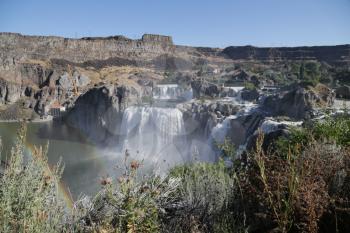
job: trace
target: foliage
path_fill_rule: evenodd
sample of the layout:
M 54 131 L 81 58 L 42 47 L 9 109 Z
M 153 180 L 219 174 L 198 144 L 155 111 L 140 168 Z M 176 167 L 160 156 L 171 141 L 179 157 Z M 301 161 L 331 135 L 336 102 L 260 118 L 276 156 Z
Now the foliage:
M 256 149 L 250 156 L 251 160 L 244 171 L 240 173 L 239 180 L 243 195 L 241 202 L 250 204 L 245 206 L 243 211 L 247 214 L 248 221 L 253 227 L 256 222 L 265 222 L 265 227 L 270 230 L 275 229 L 279 232 L 318 232 L 321 220 L 324 215 L 328 213 L 330 204 L 337 200 L 345 200 L 343 195 L 341 199 L 330 192 L 337 177 L 335 174 L 342 172 L 345 162 L 350 156 L 349 151 L 329 145 L 314 141 L 310 143 L 303 149 L 296 144 L 297 148 L 288 151 L 286 155 L 282 156 L 274 153 L 266 153 L 262 148 L 263 137 L 261 134 L 257 141 L 257 145 Z M 259 206 L 258 211 L 255 207 Z
M 347 67 L 347 69 L 341 69 L 336 71 L 335 78 L 336 81 L 340 83 L 338 84 L 350 84 L 350 71 Z
M 345 146 L 350 146 L 350 118 L 348 114 L 336 117 L 331 117 L 327 116 L 325 120 L 316 122 L 312 130 L 312 132 L 315 136 L 318 139 L 331 140 L 335 142 L 337 144 Z
M 301 64 L 299 71 L 299 78 L 300 80 L 308 83 L 314 86 L 318 83 L 319 83 L 321 76 L 320 67 L 320 63 L 312 61 L 308 61 Z
M 308 129 L 304 128 L 300 128 L 294 127 L 290 129 L 290 131 L 288 137 L 281 137 L 276 140 L 275 145 L 274 144 L 276 153 L 280 155 L 281 156 L 287 155 L 290 151 L 293 153 L 298 152 L 295 150 L 300 150 L 300 149 L 305 147 L 306 146 L 312 141 L 313 137 L 312 133 Z
M 85 229 L 99 231 L 105 230 L 107 232 L 126 232 L 130 233 L 137 232 L 159 232 L 161 225 L 160 218 L 166 211 L 166 206 L 172 202 L 174 193 L 178 186 L 178 180 L 174 178 L 163 178 L 156 176 L 149 177 L 145 180 L 138 177 L 137 172 L 141 164 L 137 161 L 126 162 L 128 155 L 126 154 L 124 175 L 118 178 L 118 186 L 115 185 L 111 178 L 107 177 L 100 182 L 104 187 L 93 200 L 91 211 L 86 214 L 84 222 Z
M 337 145 L 346 146 L 350 146 L 350 119 L 348 114 L 345 114 L 334 117 L 326 116 L 326 118 L 315 122 L 305 128 L 291 128 L 288 137 L 282 137 L 277 139 L 275 143 L 275 149 L 278 154 L 283 155 L 287 154 L 289 150 L 292 150 L 293 154 L 296 147 L 301 147 L 297 149 L 302 149 L 314 141 L 317 140 L 325 142 L 333 142 Z
M 233 175 L 230 173 L 223 160 L 220 160 L 216 163 L 210 163 L 200 162 L 191 164 L 187 164 L 173 168 L 170 172 L 170 177 L 175 177 L 181 180 L 178 190 L 180 197 L 180 203 L 187 207 L 180 212 L 178 212 L 169 224 L 175 226 L 181 227 L 181 231 L 187 232 L 189 231 L 193 232 L 194 228 L 198 228 L 197 230 L 208 232 L 213 232 L 214 228 L 223 230 L 228 225 L 227 218 L 231 218 L 230 224 L 233 225 L 229 209 L 233 199 L 234 181 Z M 235 228 L 231 228 L 232 232 Z
M 253 83 L 249 82 L 245 82 L 244 84 L 244 88 L 248 90 L 252 90 L 256 89 L 255 85 Z
M 18 140 L 4 173 L 0 178 L 0 232 L 131 232 L 242 232 L 246 230 L 252 232 L 349 232 L 350 226 L 350 147 L 349 142 L 350 120 L 347 114 L 336 117 L 327 117 L 321 121 L 315 122 L 302 129 L 292 129 L 288 137 L 277 140 L 275 151 L 262 149 L 264 139 L 262 134 L 258 135 L 255 150 L 242 156 L 243 157 L 229 167 L 222 158 L 215 163 L 195 162 L 174 167 L 168 173 L 161 176 L 154 175 L 142 176 L 138 174 L 141 163 L 133 160 L 129 161 L 128 151 L 125 155 L 123 175 L 115 180 L 107 176 L 101 180 L 102 189 L 94 198 L 82 197 L 74 205 L 72 214 L 66 210 L 57 193 L 58 183 L 62 170 L 60 165 L 50 171 L 44 150 L 40 148 L 34 150 L 33 158 L 24 158 L 24 148 L 25 128 L 20 132 Z M 224 159 L 233 159 L 235 152 L 234 146 L 227 139 L 221 144 L 217 145 L 222 151 Z
M 19 132 L 17 142 L 11 153 L 11 156 L 5 168 L 4 174 L 0 178 L 0 232 L 28 232 L 32 233 L 53 232 L 60 232 L 64 230 L 65 215 L 64 206 L 58 195 L 58 184 L 60 176 L 62 172 L 62 168 L 59 163 L 52 171 L 48 165 L 46 155 L 46 150 L 41 148 L 35 148 L 28 162 L 24 157 L 24 144 L 26 133 L 26 127 L 22 126 Z
M 231 139 L 225 138 L 223 143 L 217 143 L 216 146 L 222 151 L 222 155 L 224 158 L 228 158 L 229 160 L 234 161 L 236 153 L 235 146 L 230 140 Z

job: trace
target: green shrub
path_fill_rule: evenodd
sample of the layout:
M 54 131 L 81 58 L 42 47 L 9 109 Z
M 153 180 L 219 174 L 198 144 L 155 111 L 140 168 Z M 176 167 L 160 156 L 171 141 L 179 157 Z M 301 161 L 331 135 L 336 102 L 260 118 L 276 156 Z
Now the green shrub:
M 310 83 L 313 87 L 314 86 L 318 83 L 319 83 L 321 77 L 320 64 L 320 63 L 312 61 L 308 61 L 301 64 L 299 72 L 299 79 L 302 81 Z
M 145 178 L 140 178 L 137 174 L 140 164 L 138 161 L 131 161 L 131 163 L 125 162 L 125 168 L 124 175 L 118 178 L 118 184 L 116 185 L 111 178 L 105 178 L 100 182 L 104 187 L 96 196 L 92 202 L 91 210 L 86 214 L 84 224 L 85 230 L 93 231 L 120 232 L 143 232 L 148 233 L 159 232 L 161 229 L 161 216 L 166 214 L 166 206 L 173 202 L 173 195 L 177 188 L 179 183 L 177 179 L 171 178 L 163 178 L 156 176 L 152 176 Z
M 209 163 L 201 162 L 174 167 L 168 176 L 178 178 L 182 181 L 181 182 L 178 188 L 180 202 L 186 207 L 186 211 L 179 212 L 177 219 L 173 219 L 174 225 L 181 226 L 181 230 L 187 232 L 193 231 L 195 229 L 207 232 L 213 232 L 214 227 L 217 229 L 228 225 L 227 218 L 232 218 L 229 209 L 233 199 L 234 193 L 234 179 L 229 170 L 225 165 L 224 160 L 220 160 L 216 163 Z M 236 229 L 231 229 L 232 233 Z M 232 220 L 230 223 L 233 224 Z
M 323 139 L 334 141 L 336 144 L 344 146 L 350 146 L 350 118 L 347 114 L 342 116 L 336 117 L 327 117 L 325 120 L 316 122 L 311 132 L 315 135 L 316 139 L 322 140 Z
M 312 133 L 308 129 L 304 128 L 300 128 L 294 127 L 289 129 L 291 130 L 290 131 L 288 137 L 281 137 L 277 139 L 274 146 L 275 146 L 276 153 L 280 155 L 281 156 L 287 155 L 290 151 L 293 153 L 298 152 L 295 150 L 300 150 L 306 146 L 312 141 L 313 137 Z
M 235 159 L 236 152 L 235 145 L 229 140 L 231 139 L 225 138 L 223 143 L 217 143 L 216 146 L 221 150 L 222 154 L 223 157 L 229 159 L 230 161 L 234 161 Z
M 58 184 L 60 176 L 62 172 L 62 167 L 58 164 L 54 170 L 50 169 L 47 162 L 46 151 L 41 148 L 35 148 L 32 154 L 32 158 L 24 159 L 24 148 L 25 142 L 26 128 L 24 125 L 19 132 L 17 143 L 12 150 L 10 158 L 5 168 L 4 173 L 0 178 L 0 232 L 11 232 L 15 233 L 20 232 L 40 233 L 63 232 L 65 221 L 65 206 L 58 196 Z
M 245 82 L 244 84 L 244 88 L 248 90 L 252 90 L 256 89 L 255 85 L 253 83 L 249 82 Z

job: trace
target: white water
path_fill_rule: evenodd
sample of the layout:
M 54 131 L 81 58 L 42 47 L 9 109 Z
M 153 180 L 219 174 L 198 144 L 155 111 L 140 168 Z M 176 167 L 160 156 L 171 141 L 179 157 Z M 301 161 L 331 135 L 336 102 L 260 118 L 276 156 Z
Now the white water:
M 231 126 L 230 123 L 231 120 L 236 118 L 236 116 L 234 115 L 232 115 L 225 118 L 222 123 L 219 123 L 212 129 L 211 134 L 211 140 L 214 140 L 216 144 L 217 143 L 223 143 L 227 135 L 227 133 Z
M 267 119 L 262 123 L 260 127 L 263 133 L 264 131 L 265 135 L 267 133 L 269 133 L 279 129 L 279 127 L 284 125 L 288 126 L 292 126 L 297 127 L 295 126 L 300 126 L 304 123 L 301 121 L 294 122 L 292 121 L 278 121 L 270 119 Z
M 186 90 L 185 89 L 180 87 L 176 84 L 160 84 L 155 87 L 154 86 L 153 94 L 153 98 L 161 100 L 175 100 L 181 98 L 185 100 L 193 99 L 192 98 L 192 89 Z
M 177 99 L 180 94 L 180 90 L 177 84 L 165 84 L 163 85 L 157 85 L 154 89 L 154 98 L 157 99 L 167 100 L 170 99 Z
M 232 87 L 228 86 L 229 87 L 224 87 L 230 89 L 231 89 L 235 91 L 237 93 L 243 90 L 244 88 L 244 86 L 236 86 Z
M 182 112 L 175 108 L 138 107 L 129 107 L 124 112 L 121 131 L 123 139 L 122 144 L 123 151 L 128 150 L 131 156 L 140 159 L 145 159 L 146 162 L 157 163 L 165 163 L 170 166 L 178 163 L 182 163 L 186 161 L 188 156 L 186 152 L 188 151 L 186 141 L 186 133 L 183 120 Z

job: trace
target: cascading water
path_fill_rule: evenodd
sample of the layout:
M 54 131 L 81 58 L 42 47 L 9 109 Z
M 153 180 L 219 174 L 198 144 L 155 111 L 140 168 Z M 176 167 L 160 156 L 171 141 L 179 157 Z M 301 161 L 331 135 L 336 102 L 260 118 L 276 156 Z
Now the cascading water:
M 177 99 L 179 95 L 179 88 L 177 84 L 165 84 L 163 85 L 157 85 L 154 89 L 154 98 L 159 99 L 169 100 L 170 99 Z
M 175 108 L 140 107 L 130 107 L 125 110 L 123 117 L 121 130 L 123 139 L 122 144 L 123 151 L 128 150 L 130 154 L 138 159 L 143 159 L 147 162 L 158 163 L 164 162 L 169 165 L 185 162 L 187 160 L 186 135 L 183 119 L 182 112 Z
M 187 100 L 192 99 L 192 89 L 187 90 L 183 88 L 176 84 L 159 84 L 154 87 L 153 93 L 153 97 L 154 99 L 165 100 L 175 100 L 180 99 Z

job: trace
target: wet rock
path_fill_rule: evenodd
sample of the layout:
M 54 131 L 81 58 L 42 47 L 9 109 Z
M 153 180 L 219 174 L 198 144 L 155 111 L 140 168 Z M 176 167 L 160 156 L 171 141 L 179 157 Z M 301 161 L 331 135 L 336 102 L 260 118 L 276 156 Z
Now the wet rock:
M 120 108 L 120 103 L 125 97 L 127 92 L 125 87 L 117 87 L 113 85 L 107 85 L 99 87 L 93 88 L 88 91 L 77 99 L 73 107 L 69 111 L 65 119 L 65 120 L 69 125 L 78 129 L 85 134 L 87 138 L 98 144 L 105 144 L 111 141 L 118 140 L 120 123 L 121 123 L 122 112 Z
M 259 98 L 259 94 L 258 90 L 254 88 L 255 89 L 249 90 L 251 89 L 243 89 L 241 92 L 241 98 L 246 101 L 255 101 Z
M 237 146 L 244 144 L 249 138 L 258 128 L 261 123 L 264 119 L 265 118 L 265 114 L 261 112 L 253 112 L 249 114 L 241 116 L 235 119 L 231 119 L 230 122 L 230 129 L 227 136 L 231 139 L 231 141 L 235 143 L 236 147 Z
M 209 83 L 201 80 L 195 80 L 191 82 L 191 86 L 193 91 L 193 97 L 195 98 L 199 98 L 203 96 L 215 97 L 219 95 L 220 94 L 220 90 L 218 86 L 214 84 Z
M 262 107 L 263 110 L 267 111 L 274 116 L 287 116 L 294 119 L 301 119 L 308 118 L 312 116 L 312 112 L 315 108 L 320 107 L 328 107 L 332 105 L 334 101 L 335 94 L 329 88 L 322 85 L 319 85 L 315 87 L 302 87 L 298 86 L 293 89 L 289 91 L 266 97 L 263 102 Z
M 224 88 L 221 88 L 220 97 L 235 97 L 237 94 L 234 89 L 226 87 L 222 87 Z
M 336 90 L 336 97 L 339 98 L 350 99 L 350 86 L 344 85 L 345 86 L 338 87 Z

